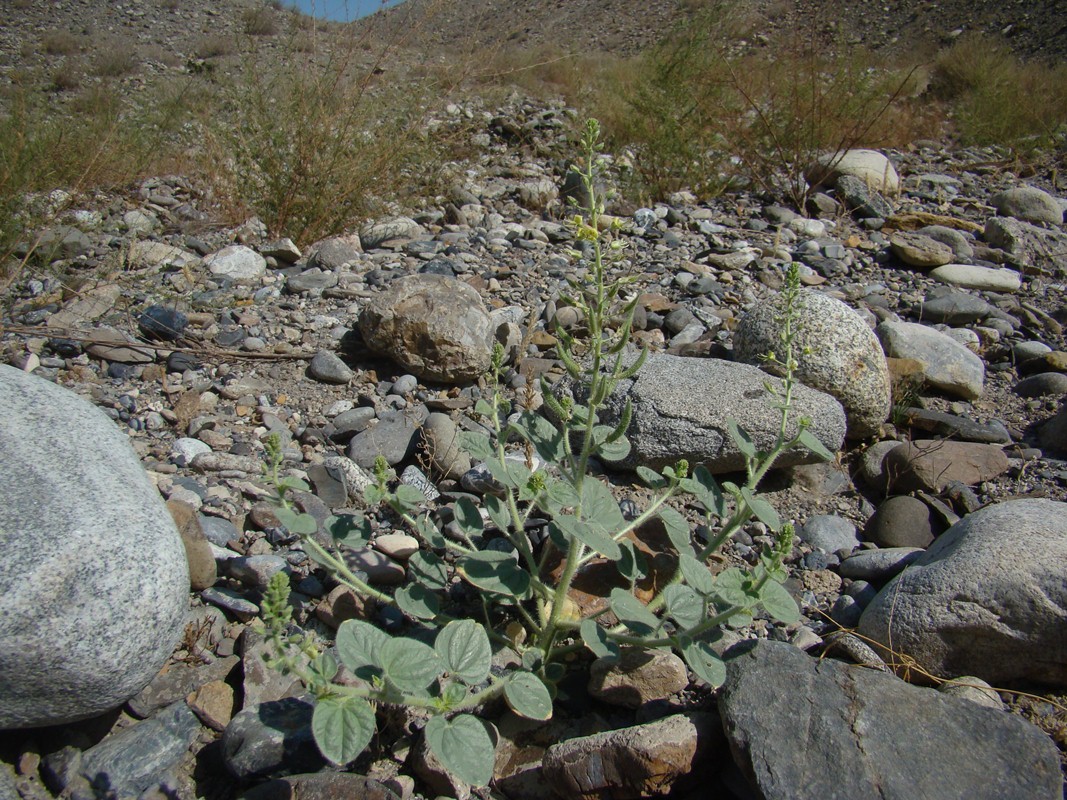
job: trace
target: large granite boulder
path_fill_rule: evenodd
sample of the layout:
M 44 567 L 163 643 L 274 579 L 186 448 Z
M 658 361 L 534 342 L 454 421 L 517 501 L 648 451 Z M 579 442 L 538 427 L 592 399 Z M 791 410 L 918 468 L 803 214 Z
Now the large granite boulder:
M 1026 499 L 1001 503 L 973 512 L 936 539 L 927 552 L 890 583 L 869 603 L 859 623 L 860 633 L 916 660 L 922 667 L 940 676 L 976 675 L 996 685 L 1007 681 L 1028 680 L 1062 687 L 1067 686 L 1067 586 L 1062 565 L 1067 564 L 1067 504 L 1043 499 Z
M 70 391 L 7 366 L 0 366 L 0 464 L 0 550 L 0 584 L 4 592 L 0 615 L 0 728 L 22 728 L 65 723 L 94 716 L 119 706 L 142 689 L 161 668 L 181 636 L 188 599 L 189 579 L 185 551 L 174 523 L 124 435 L 106 415 Z
M 490 365 L 493 331 L 489 317 L 476 290 L 456 279 L 434 274 L 419 274 L 400 278 L 367 305 L 360 315 L 359 326 L 365 341 L 372 349 L 392 359 L 422 379 L 443 382 L 461 382 L 473 380 L 486 372 Z
M 885 356 L 877 337 L 863 319 L 843 302 L 816 291 L 802 289 L 795 308 L 793 323 L 796 333 L 794 356 L 798 362 L 796 377 L 805 385 L 834 396 L 844 407 L 848 423 L 847 435 L 851 438 L 864 438 L 876 434 L 889 413 L 891 401 L 889 373 Z M 739 361 L 760 366 L 780 375 L 782 371 L 760 358 L 769 352 L 780 350 L 783 298 L 779 294 L 771 301 L 757 304 L 741 320 L 735 334 L 735 358 Z
M 733 756 L 740 769 L 766 800 L 795 800 L 802 798 L 943 798 L 1059 800 L 1062 790 L 1057 747 L 1045 733 L 1022 718 L 929 689 L 912 686 L 892 675 L 826 659 L 816 660 L 790 644 L 763 640 L 744 653 L 727 659 L 727 678 L 718 704 Z

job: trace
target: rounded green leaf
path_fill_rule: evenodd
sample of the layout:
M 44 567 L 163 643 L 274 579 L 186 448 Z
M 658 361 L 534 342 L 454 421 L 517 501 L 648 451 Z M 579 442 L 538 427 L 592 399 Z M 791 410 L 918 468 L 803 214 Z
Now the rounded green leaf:
M 781 522 L 779 516 L 771 504 L 765 500 L 757 496 L 753 491 L 746 487 L 742 487 L 740 491 L 742 496 L 756 517 L 773 531 L 778 531 L 781 527 Z
M 555 518 L 555 523 L 564 534 L 575 539 L 596 552 L 612 560 L 617 560 L 622 557 L 619 545 L 607 532 L 604 528 L 595 522 L 588 522 L 567 514 L 560 514 Z
M 469 685 L 480 684 L 488 678 L 491 665 L 492 653 L 488 636 L 483 626 L 472 620 L 456 620 L 449 623 L 440 631 L 435 641 L 434 648 L 443 661 L 448 672 Z
M 679 566 L 686 584 L 702 595 L 706 595 L 712 591 L 714 587 L 713 577 L 706 565 L 693 556 L 683 552 L 679 558 Z
M 619 645 L 610 638 L 605 630 L 593 619 L 584 619 L 580 626 L 580 633 L 584 644 L 599 658 L 611 658 L 618 659 L 621 653 Z
M 371 624 L 358 620 L 347 620 L 339 626 L 336 638 L 336 648 L 339 658 L 346 668 L 361 677 L 366 677 L 366 667 L 377 669 L 381 667 L 378 657 L 381 650 L 390 637 L 385 633 Z
M 552 715 L 552 698 L 546 685 L 534 674 L 527 672 L 514 672 L 505 686 L 505 699 L 512 710 L 521 716 L 531 719 L 544 721 L 550 719 Z
M 643 466 L 637 466 L 636 471 L 637 475 L 642 479 L 649 488 L 656 489 L 661 489 L 667 486 L 667 481 L 659 474 L 647 467 Z
M 457 564 L 458 571 L 471 584 L 481 589 L 520 599 L 525 597 L 529 591 L 531 580 L 530 574 L 518 566 L 512 554 L 493 551 L 480 551 L 464 557 Z
M 450 721 L 442 716 L 432 717 L 423 730 L 426 743 L 445 769 L 457 778 L 472 786 L 486 786 L 492 778 L 494 770 L 495 749 L 485 725 L 475 717 L 468 715 L 461 715 Z
M 420 550 L 412 555 L 408 561 L 408 571 L 409 579 L 430 589 L 445 589 L 448 583 L 447 569 L 443 560 L 431 552 Z
M 726 678 L 726 667 L 722 660 L 706 642 L 687 642 L 682 651 L 682 656 L 691 670 L 702 680 L 709 684 L 712 688 L 722 685 Z
M 663 524 L 669 539 L 676 549 L 681 553 L 691 550 L 691 533 L 689 524 L 683 515 L 674 509 L 665 505 L 658 513 L 659 517 Z
M 454 505 L 454 519 L 459 529 L 468 537 L 481 534 L 483 527 L 483 522 L 478 508 L 469 498 L 461 497 Z
M 791 624 L 797 622 L 800 617 L 800 612 L 796 602 L 783 585 L 771 579 L 760 589 L 760 598 L 761 604 L 767 613 L 771 615 L 774 619 L 784 624 Z
M 482 461 L 486 460 L 494 455 L 494 450 L 490 439 L 486 435 L 472 431 L 460 431 L 458 435 L 459 446 L 473 458 Z
M 356 548 L 364 546 L 369 542 L 371 531 L 369 521 L 361 515 L 353 514 L 341 514 L 328 517 L 324 524 L 324 528 L 337 544 L 343 544 L 349 547 Z
M 330 696 L 320 699 L 316 704 L 312 718 L 312 732 L 316 743 L 323 756 L 334 764 L 342 766 L 354 760 L 368 745 L 376 730 L 375 714 L 370 705 L 363 698 Z
M 293 534 L 304 535 L 310 535 L 316 533 L 318 526 L 317 522 L 312 515 L 304 513 L 300 513 L 292 509 L 284 508 L 276 508 L 275 514 L 280 522 Z
M 665 588 L 663 595 L 666 603 L 667 615 L 673 619 L 684 629 L 692 628 L 704 619 L 704 601 L 692 588 L 679 584 L 673 584 Z
M 620 588 L 616 588 L 611 591 L 610 598 L 610 605 L 618 620 L 634 633 L 640 636 L 650 635 L 660 628 L 661 621 L 642 603 L 630 593 Z
M 440 611 L 440 601 L 437 595 L 430 589 L 424 585 L 415 583 L 398 590 L 394 597 L 398 607 L 404 612 L 418 619 L 431 620 L 435 618 Z
M 385 677 L 403 691 L 416 692 L 423 692 L 444 673 L 444 666 L 434 649 L 412 638 L 389 638 L 381 648 L 379 659 Z

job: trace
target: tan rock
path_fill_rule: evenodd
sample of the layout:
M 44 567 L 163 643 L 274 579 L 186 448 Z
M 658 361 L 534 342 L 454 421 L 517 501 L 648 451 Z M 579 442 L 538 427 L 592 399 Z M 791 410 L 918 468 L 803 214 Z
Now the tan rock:
M 888 476 L 894 491 L 899 493 L 916 490 L 939 492 L 955 481 L 971 486 L 990 480 L 1005 472 L 1009 466 L 1008 457 L 1000 447 L 995 445 L 943 440 L 917 440 L 902 444 L 888 453 L 883 463 L 883 469 Z

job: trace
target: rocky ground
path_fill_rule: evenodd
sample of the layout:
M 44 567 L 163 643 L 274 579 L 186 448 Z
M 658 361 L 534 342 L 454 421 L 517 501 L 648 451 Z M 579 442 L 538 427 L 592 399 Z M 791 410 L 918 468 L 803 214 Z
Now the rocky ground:
M 19 590 L 9 608 L 37 627 L 5 622 L 4 667 L 36 688 L 0 689 L 6 725 L 42 725 L 76 708 L 121 708 L 83 723 L 12 731 L 0 738 L 0 796 L 260 797 L 299 791 L 381 797 L 468 796 L 471 790 L 425 762 L 415 719 L 383 722 L 376 744 L 345 773 L 326 768 L 308 736 L 300 684 L 263 666 L 264 641 L 254 624 L 267 578 L 280 569 L 291 574 L 297 624 L 328 642 L 342 619 L 366 617 L 395 630 L 408 623 L 359 603 L 312 562 L 274 516 L 262 470 L 266 436 L 280 436 L 286 473 L 309 480 L 298 504 L 321 522 L 332 511 L 361 509 L 365 471 L 381 453 L 446 523 L 457 498 L 485 491 L 475 463 L 449 444 L 458 428 L 475 428 L 490 340 L 495 335 L 510 354 L 504 392 L 517 404 L 537 404 L 536 376 L 562 376 L 553 348 L 557 323 L 581 336 L 582 322 L 564 300 L 566 278 L 583 273 L 558 197 L 566 176 L 529 153 L 552 150 L 573 122 L 567 110 L 519 101 L 493 114 L 454 105 L 442 124 L 474 125 L 467 178 L 421 209 L 303 249 L 268 238 L 258 221 L 220 230 L 205 209 L 203 188 L 176 176 L 147 180 L 134 195 L 77 199 L 44 232 L 37 256 L 4 298 L 4 457 L 17 488 L 5 490 L 5 531 L 52 514 L 95 532 L 88 543 L 72 535 L 64 556 L 89 583 L 82 600 L 55 614 L 44 577 L 30 568 L 44 542 L 11 546 L 0 579 Z M 705 203 L 683 192 L 650 209 L 614 205 L 626 247 L 616 269 L 633 277 L 640 297 L 633 340 L 653 354 L 633 385 L 635 458 L 654 465 L 686 457 L 730 478 L 740 461 L 722 434 L 731 416 L 764 442 L 775 424 L 761 374 L 750 366 L 775 315 L 745 314 L 770 307 L 792 262 L 811 292 L 806 381 L 816 389 L 796 399 L 836 461 L 790 467 L 768 475 L 763 494 L 799 531 L 787 585 L 804 613 L 794 626 L 763 619 L 728 632 L 719 646 L 758 645 L 732 662 L 724 689 L 710 693 L 674 655 L 612 668 L 577 669 L 552 723 L 531 729 L 502 712 L 494 796 L 671 796 L 774 797 L 867 795 L 886 782 L 914 796 L 1059 797 L 1058 756 L 1067 746 L 1063 501 L 1067 492 L 1065 423 L 1057 408 L 1067 388 L 1064 201 L 1053 171 L 1022 180 L 1005 169 L 996 150 L 947 151 L 929 142 L 889 155 L 900 184 L 881 161 L 859 181 L 829 176 L 804 215 L 743 192 Z M 48 447 L 67 448 L 82 472 L 110 472 L 118 428 L 183 530 L 188 554 L 130 538 L 124 472 L 94 477 L 88 498 L 73 494 Z M 404 585 L 410 544 L 390 517 L 373 512 L 374 542 L 351 557 L 378 587 Z M 147 685 L 108 703 L 113 681 L 93 679 L 93 649 L 77 664 L 51 662 L 76 641 L 143 660 Z M 935 694 L 890 677 L 868 641 L 892 642 L 921 684 L 920 669 L 968 684 Z M 722 563 L 751 563 L 769 537 L 756 521 L 725 546 Z M 38 378 L 84 397 L 114 422 L 96 422 L 62 396 L 35 393 Z M 620 501 L 640 506 L 649 496 L 628 471 L 605 472 Z M 148 602 L 150 586 L 164 585 L 188 558 L 192 591 Z M 589 579 L 575 602 L 595 604 L 605 589 Z M 116 618 L 133 628 L 118 645 L 107 637 Z M 52 691 L 65 698 L 58 712 L 35 699 Z M 888 593 L 879 591 L 917 557 L 920 561 Z M 158 634 L 168 626 L 181 632 L 179 643 Z M 101 549 L 119 563 L 95 567 Z M 399 286 L 422 303 L 400 303 Z
M 767 475 L 760 492 L 799 532 L 786 586 L 803 611 L 792 626 L 764 618 L 725 631 L 716 649 L 733 651 L 725 685 L 712 692 L 673 654 L 609 664 L 580 657 L 548 724 L 529 725 L 502 709 L 490 716 L 501 735 L 492 789 L 471 789 L 427 762 L 418 719 L 382 710 L 375 742 L 347 771 L 327 766 L 309 737 L 302 686 L 262 664 L 268 648 L 256 623 L 267 579 L 280 570 L 291 576 L 296 624 L 328 645 L 342 620 L 367 619 L 396 632 L 412 622 L 366 605 L 332 580 L 278 522 L 263 469 L 266 437 L 281 438 L 284 473 L 311 484 L 296 502 L 321 524 L 331 512 L 362 510 L 373 520 L 373 542 L 348 557 L 386 592 L 412 582 L 411 549 L 427 549 L 389 515 L 365 507 L 361 489 L 378 454 L 425 497 L 444 526 L 459 499 L 486 491 L 477 460 L 453 446 L 457 429 L 478 429 L 490 340 L 507 347 L 503 392 L 516 408 L 539 405 L 538 378 L 563 376 L 554 349 L 559 324 L 581 339 L 584 322 L 565 301 L 567 279 L 585 272 L 561 198 L 566 164 L 577 122 L 569 109 L 515 98 L 499 108 L 460 102 L 433 122 L 465 139 L 469 154 L 449 191 L 344 235 L 303 247 L 270 238 L 256 219 L 235 227 L 219 216 L 211 187 L 176 174 L 147 179 L 129 193 L 47 197 L 59 211 L 42 231 L 37 250 L 4 293 L 0 321 L 0 430 L 4 608 L 0 621 L 0 798 L 367 796 L 372 797 L 868 797 L 888 786 L 903 797 L 1061 797 L 1067 740 L 1066 591 L 1067 422 L 1059 408 L 1067 387 L 1067 237 L 1062 169 L 1035 161 L 1021 177 L 998 149 L 951 150 L 927 141 L 825 182 L 803 212 L 744 191 L 710 201 L 682 192 L 650 208 L 612 201 L 625 249 L 615 271 L 633 277 L 638 303 L 633 343 L 652 352 L 645 370 L 621 388 L 634 402 L 633 461 L 658 466 L 682 457 L 738 482 L 739 454 L 724 431 L 734 417 L 764 445 L 777 427 L 757 358 L 776 342 L 774 306 L 788 265 L 797 263 L 806 292 L 800 323 L 805 355 L 796 406 L 835 460 L 786 466 Z M 260 3 L 60 0 L 47 5 L 13 0 L 0 21 L 0 71 L 12 82 L 26 67 L 60 71 L 70 61 L 89 85 L 101 50 L 131 51 L 138 65 L 120 84 L 129 91 L 209 57 L 222 71 L 244 51 L 222 45 L 246 35 Z M 696 3 L 567 0 L 563 3 L 440 2 L 431 28 L 410 25 L 414 0 L 374 22 L 384 39 L 399 20 L 416 34 L 410 63 L 479 44 L 635 51 L 654 41 Z M 962 29 L 1002 34 L 1018 53 L 1056 60 L 1067 51 L 1060 3 L 895 3 L 874 7 L 814 0 L 806 4 L 752 3 L 768 36 L 816 25 L 816 34 L 887 50 L 932 46 Z M 770 537 L 755 521 L 725 546 L 714 567 L 752 564 Z M 625 467 L 596 467 L 628 514 L 652 496 Z M 292 38 L 314 29 L 286 12 L 270 11 L 277 33 L 256 36 L 265 52 L 292 52 Z M 582 609 L 605 602 L 601 573 L 591 568 L 572 597 Z M 636 537 L 653 560 L 672 556 L 654 529 Z M 694 527 L 704 522 L 693 505 L 677 505 Z M 175 520 L 185 546 L 163 535 Z M 886 660 L 915 685 L 887 674 Z

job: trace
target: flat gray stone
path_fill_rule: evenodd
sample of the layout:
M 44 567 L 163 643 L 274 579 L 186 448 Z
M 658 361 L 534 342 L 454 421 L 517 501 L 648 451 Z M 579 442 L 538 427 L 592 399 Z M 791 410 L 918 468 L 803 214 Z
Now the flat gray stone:
M 358 466 L 368 470 L 372 469 L 375 461 L 379 455 L 383 456 L 389 465 L 396 465 L 413 455 L 421 422 L 425 417 L 425 406 L 419 406 L 424 412 L 421 417 L 406 410 L 383 412 L 375 426 L 371 427 L 352 438 L 348 445 L 347 456 Z
M 981 358 L 948 335 L 919 323 L 885 321 L 877 327 L 876 333 L 888 357 L 913 359 L 923 364 L 922 377 L 925 382 L 934 387 L 970 400 L 978 399 L 984 387 L 985 367 Z
M 314 741 L 311 729 L 312 703 L 304 699 L 289 698 L 280 700 L 264 702 L 244 709 L 231 720 L 222 737 L 222 756 L 227 769 L 240 780 L 275 778 L 285 775 L 318 770 L 325 763 Z
M 0 366 L 0 464 L 0 549 L 0 585 L 5 588 L 0 633 L 0 728 L 18 728 L 60 724 L 94 716 L 119 706 L 142 689 L 160 669 L 181 637 L 188 600 L 189 580 L 185 551 L 174 523 L 155 487 L 148 479 L 127 438 L 105 414 L 70 391 L 7 366 Z
M 863 319 L 845 303 L 814 290 L 801 290 L 793 320 L 795 332 L 794 355 L 798 363 L 796 375 L 800 383 L 835 397 L 844 407 L 848 422 L 847 435 L 851 438 L 864 438 L 876 434 L 890 411 L 890 380 L 885 356 L 877 338 Z M 782 359 L 780 339 L 782 299 L 778 294 L 773 300 L 756 304 L 741 320 L 735 334 L 735 360 L 754 365 L 766 365 L 761 356 L 773 351 Z M 768 370 L 780 375 L 781 371 L 767 365 Z
M 898 574 L 917 559 L 925 551 L 916 547 L 891 547 L 873 550 L 862 550 L 856 552 L 840 563 L 838 570 L 841 576 L 852 580 L 882 581 Z
M 1016 270 L 959 264 L 947 264 L 931 269 L 929 276 L 943 283 L 961 288 L 1006 293 L 1018 292 L 1022 285 L 1021 276 Z
M 829 658 L 818 660 L 785 643 L 764 641 L 727 661 L 727 676 L 718 705 L 734 759 L 764 800 L 794 800 L 798 798 L 949 798 L 1058 800 L 1063 790 L 1057 748 L 1046 734 L 1022 718 L 905 683 L 891 674 L 846 665 Z
M 1063 578 L 1062 564 L 1067 563 L 1067 504 L 1043 499 L 1026 499 L 1001 503 L 973 512 L 940 536 L 904 573 L 887 585 L 865 610 L 859 626 L 860 634 L 907 654 L 932 673 L 945 676 L 972 674 L 1000 686 L 1006 681 L 1028 680 L 1060 687 L 1067 686 L 1067 583 Z
M 937 287 L 928 293 L 920 308 L 920 318 L 925 321 L 956 326 L 967 325 L 984 319 L 995 311 L 994 307 L 980 297 L 959 290 Z
M 617 424 L 627 397 L 633 402 L 633 415 L 628 434 L 632 447 L 629 457 L 617 466 L 630 467 L 641 465 L 656 469 L 687 459 L 692 467 L 702 463 L 714 474 L 744 469 L 744 458 L 728 435 L 727 420 L 734 419 L 749 433 L 759 449 L 769 450 L 780 427 L 781 416 L 764 384 L 781 386 L 780 381 L 753 366 L 714 359 L 699 359 L 652 353 L 636 376 L 620 383 L 601 410 L 603 424 Z M 798 384 L 793 394 L 794 404 L 787 435 L 795 435 L 798 417 L 805 416 L 813 421 L 809 431 L 832 453 L 840 448 L 845 434 L 845 414 L 839 402 L 828 395 Z M 818 461 L 807 449 L 799 449 L 783 454 L 776 465 L 781 467 Z M 562 385 L 559 391 L 567 391 L 569 385 Z

